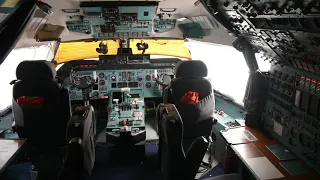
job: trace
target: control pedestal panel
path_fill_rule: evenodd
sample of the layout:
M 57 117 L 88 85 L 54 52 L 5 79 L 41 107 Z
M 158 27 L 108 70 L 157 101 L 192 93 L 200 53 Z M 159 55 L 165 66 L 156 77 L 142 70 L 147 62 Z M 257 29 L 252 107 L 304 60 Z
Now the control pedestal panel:
M 146 136 L 145 123 L 144 98 L 141 90 L 132 90 L 129 88 L 123 88 L 119 91 L 111 91 L 110 94 L 108 110 L 109 113 L 108 118 L 106 132 L 106 138 L 107 142 L 116 145 L 119 143 L 123 142 L 123 138 L 124 139 L 131 136 L 130 141 L 134 144 L 138 143 L 145 140 Z M 128 136 L 123 137 L 124 133 Z

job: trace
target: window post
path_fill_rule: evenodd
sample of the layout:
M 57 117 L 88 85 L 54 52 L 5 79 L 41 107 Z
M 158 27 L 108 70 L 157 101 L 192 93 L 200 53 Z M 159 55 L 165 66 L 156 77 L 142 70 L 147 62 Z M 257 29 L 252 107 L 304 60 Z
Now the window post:
M 264 109 L 264 106 L 267 99 L 267 95 L 268 83 L 264 75 L 260 72 L 255 55 L 255 51 L 251 44 L 243 37 L 239 37 L 233 44 L 236 49 L 243 53 L 244 57 L 249 69 L 249 78 L 248 78 L 246 90 L 244 98 L 244 106 L 246 113 L 245 115 L 246 125 L 253 127 L 262 127 L 262 120 L 261 116 Z

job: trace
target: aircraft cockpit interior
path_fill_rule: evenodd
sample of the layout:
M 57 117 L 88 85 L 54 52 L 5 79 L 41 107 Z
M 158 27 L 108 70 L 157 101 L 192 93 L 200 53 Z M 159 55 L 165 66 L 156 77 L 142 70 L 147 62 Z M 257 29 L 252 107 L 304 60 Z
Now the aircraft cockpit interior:
M 316 0 L 54 0 L 0 0 L 0 180 L 176 180 L 260 180 L 275 179 L 279 180 L 320 179 L 320 78 L 319 55 L 320 1 Z

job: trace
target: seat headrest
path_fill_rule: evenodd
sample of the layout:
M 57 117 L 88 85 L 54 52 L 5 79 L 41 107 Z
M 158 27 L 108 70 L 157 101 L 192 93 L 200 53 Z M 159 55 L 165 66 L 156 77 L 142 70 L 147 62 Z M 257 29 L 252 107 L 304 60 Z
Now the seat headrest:
M 16 75 L 18 80 L 35 79 L 51 79 L 55 78 L 56 74 L 55 65 L 52 63 L 48 61 L 44 60 L 39 60 L 35 61 L 24 61 L 19 64 L 16 70 Z
M 185 77 L 206 77 L 208 73 L 207 67 L 204 62 L 203 62 L 199 60 L 192 60 L 190 61 L 181 61 L 177 63 L 175 70 L 175 74 L 176 78 Z

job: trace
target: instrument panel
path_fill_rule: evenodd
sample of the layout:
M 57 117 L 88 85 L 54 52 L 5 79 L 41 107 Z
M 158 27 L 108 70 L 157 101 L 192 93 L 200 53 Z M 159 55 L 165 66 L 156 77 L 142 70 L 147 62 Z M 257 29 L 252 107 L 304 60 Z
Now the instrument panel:
M 97 79 L 90 94 L 92 100 L 97 99 L 106 99 L 111 91 L 119 91 L 123 88 L 129 88 L 132 90 L 142 90 L 142 94 L 144 98 L 161 97 L 162 95 L 162 87 L 156 83 L 154 74 L 156 70 L 157 70 L 157 78 L 161 81 L 164 75 L 173 75 L 174 71 L 173 68 L 165 68 L 165 69 L 137 69 L 115 70 L 89 70 L 77 71 L 77 76 L 81 77 L 86 76 L 90 77 L 91 80 L 96 73 Z M 70 95 L 70 100 L 83 100 L 82 91 L 71 84 L 69 77 L 64 80 L 64 86 L 68 87 Z
M 320 96 L 320 78 L 316 76 L 297 71 L 291 68 L 273 66 L 269 75 L 269 95 L 267 103 L 265 107 L 264 120 L 264 128 L 275 138 L 281 142 L 316 170 L 320 171 L 320 134 L 319 130 L 320 126 L 320 105 L 319 100 Z
M 229 33 L 239 38 L 233 45 L 239 49 L 243 44 L 254 52 L 261 54 L 261 60 L 269 62 L 272 67 L 268 76 L 269 84 L 268 100 L 266 104 L 263 116 L 264 129 L 270 134 L 307 163 L 312 168 L 320 172 L 320 101 L 320 53 L 320 1 L 316 0 L 243 0 L 239 1 L 233 0 L 211 0 L 209 1 L 201 1 L 214 18 L 231 32 Z

